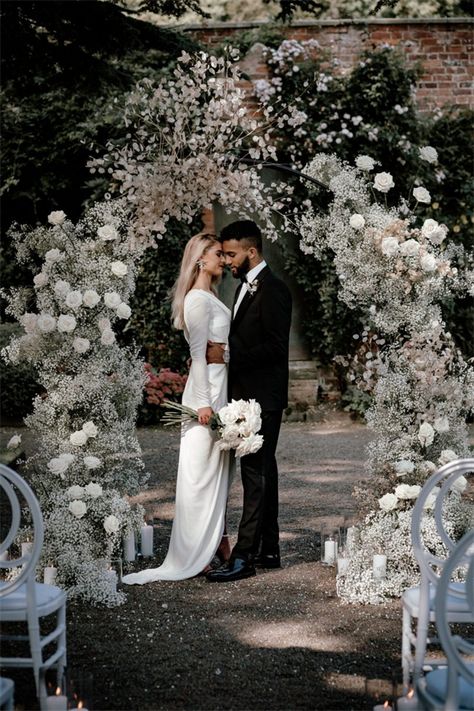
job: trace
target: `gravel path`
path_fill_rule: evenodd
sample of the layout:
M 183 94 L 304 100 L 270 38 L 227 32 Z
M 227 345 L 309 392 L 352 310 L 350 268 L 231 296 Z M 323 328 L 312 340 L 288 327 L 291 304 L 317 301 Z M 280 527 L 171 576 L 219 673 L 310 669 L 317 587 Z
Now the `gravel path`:
M 278 449 L 281 483 L 282 570 L 259 572 L 255 578 L 224 585 L 210 585 L 203 577 L 175 583 L 158 582 L 141 587 L 127 587 L 128 600 L 121 608 L 98 610 L 75 604 L 69 606 L 68 621 L 69 666 L 73 677 L 78 669 L 93 676 L 92 708 L 134 711 L 184 709 L 194 710 L 299 709 L 371 709 L 376 698 L 384 700 L 391 694 L 393 671 L 398 672 L 401 617 L 399 602 L 373 607 L 344 605 L 335 595 L 335 571 L 319 563 L 319 531 L 322 524 L 340 525 L 356 515 L 350 492 L 355 481 L 363 476 L 364 447 L 370 439 L 366 428 L 340 413 L 329 413 L 324 421 L 308 424 L 284 423 Z M 137 498 L 152 509 L 155 517 L 156 566 L 165 555 L 171 525 L 179 439 L 177 431 L 149 427 L 138 432 L 147 466 L 152 475 L 148 489 Z M 238 474 L 234 481 L 229 503 L 229 530 L 235 535 L 241 511 L 241 486 Z M 29 673 L 21 672 L 15 677 L 24 684 L 17 694 L 18 708 L 36 708 Z M 3 429 L 4 438 L 12 432 Z

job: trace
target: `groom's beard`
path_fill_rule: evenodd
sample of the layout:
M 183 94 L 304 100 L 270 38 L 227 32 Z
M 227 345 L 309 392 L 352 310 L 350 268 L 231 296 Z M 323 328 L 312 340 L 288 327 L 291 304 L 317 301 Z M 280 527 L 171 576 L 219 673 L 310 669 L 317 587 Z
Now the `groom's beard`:
M 250 268 L 250 261 L 248 256 L 247 256 L 239 267 L 237 267 L 234 274 L 233 273 L 234 278 L 241 279 L 245 279 L 246 274 L 249 272 Z

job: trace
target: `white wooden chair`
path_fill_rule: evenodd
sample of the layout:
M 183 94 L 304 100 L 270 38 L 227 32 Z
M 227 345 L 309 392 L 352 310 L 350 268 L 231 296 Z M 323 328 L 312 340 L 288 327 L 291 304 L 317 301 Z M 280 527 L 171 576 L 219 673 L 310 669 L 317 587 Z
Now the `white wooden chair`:
M 14 682 L 10 679 L 4 677 L 0 677 L 0 708 L 3 711 L 14 711 Z
M 411 675 L 414 686 L 422 672 L 426 653 L 427 645 L 438 640 L 428 638 L 429 623 L 435 621 L 435 596 L 441 573 L 450 555 L 456 546 L 456 542 L 451 539 L 445 529 L 442 516 L 445 499 L 456 480 L 462 476 L 474 472 L 474 458 L 456 460 L 448 463 L 432 474 L 423 487 L 414 507 L 412 518 L 412 542 L 415 556 L 420 567 L 421 581 L 419 585 L 406 590 L 402 597 L 403 616 L 402 645 L 403 694 L 407 694 Z M 434 555 L 426 548 L 422 533 L 422 519 L 425 512 L 424 505 L 436 486 L 441 486 L 436 499 L 434 514 L 438 533 L 448 552 L 447 558 L 441 559 Z M 465 583 L 450 583 L 446 611 L 447 619 L 451 622 L 465 623 L 471 621 L 467 601 Z M 416 633 L 412 628 L 416 619 Z
M 436 624 L 439 638 L 447 659 L 447 668 L 436 669 L 417 679 L 417 697 L 428 711 L 474 711 L 474 644 L 458 635 L 452 633 L 448 619 L 449 615 L 450 582 L 456 569 L 467 564 L 466 585 L 467 601 L 472 622 L 474 623 L 474 529 L 463 537 L 445 565 L 437 587 L 435 607 Z
M 36 568 L 43 543 L 44 533 L 42 516 L 38 501 L 28 484 L 15 472 L 4 465 L 0 465 L 0 486 L 7 496 L 10 508 L 11 522 L 6 538 L 0 543 L 0 554 L 8 550 L 16 538 L 21 522 L 22 509 L 29 508 L 34 539 L 31 550 L 17 559 L 0 560 L 0 569 L 10 571 L 9 578 L 0 582 L 0 621 L 5 622 L 26 622 L 28 629 L 28 635 L 2 635 L 1 640 L 29 640 L 30 656 L 14 657 L 0 657 L 0 667 L 33 668 L 37 693 L 42 711 L 46 706 L 46 692 L 45 673 L 48 668 L 56 667 L 58 684 L 61 684 L 66 663 L 66 593 L 58 587 L 35 582 Z M 42 635 L 40 624 L 42 618 L 56 613 L 56 625 L 53 631 L 46 635 Z M 45 648 L 53 643 L 53 652 L 46 653 Z M 2 644 L 2 656 L 5 650 Z

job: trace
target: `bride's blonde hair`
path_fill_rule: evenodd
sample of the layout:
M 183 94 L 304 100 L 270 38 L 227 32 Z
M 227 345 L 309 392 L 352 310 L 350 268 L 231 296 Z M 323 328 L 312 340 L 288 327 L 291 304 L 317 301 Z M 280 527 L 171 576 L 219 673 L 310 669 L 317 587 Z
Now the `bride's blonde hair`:
M 175 328 L 183 331 L 184 325 L 184 300 L 186 295 L 193 286 L 199 273 L 199 261 L 213 245 L 220 242 L 216 235 L 210 233 L 202 232 L 193 236 L 188 242 L 185 247 L 181 263 L 179 275 L 171 290 L 172 306 L 172 321 Z

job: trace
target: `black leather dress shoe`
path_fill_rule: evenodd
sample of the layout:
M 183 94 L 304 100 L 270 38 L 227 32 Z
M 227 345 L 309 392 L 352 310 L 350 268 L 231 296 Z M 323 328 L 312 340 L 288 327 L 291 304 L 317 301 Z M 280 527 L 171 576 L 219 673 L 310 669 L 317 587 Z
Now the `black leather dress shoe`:
M 258 567 L 267 568 L 280 568 L 281 566 L 280 553 L 273 554 L 269 554 L 261 553 L 255 556 L 253 560 L 254 565 Z
M 255 567 L 252 563 L 240 558 L 231 559 L 219 568 L 206 574 L 208 582 L 230 582 L 250 577 L 256 575 Z

